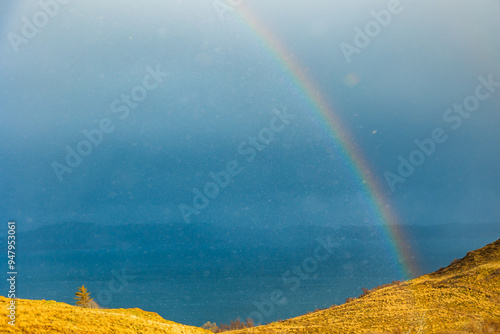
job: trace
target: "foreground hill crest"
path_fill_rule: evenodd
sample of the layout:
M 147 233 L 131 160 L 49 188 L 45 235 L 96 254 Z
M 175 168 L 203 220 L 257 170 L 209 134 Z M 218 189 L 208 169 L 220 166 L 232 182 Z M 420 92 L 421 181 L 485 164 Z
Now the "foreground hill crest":
M 281 334 L 286 333 L 353 333 L 424 333 L 429 334 L 500 333 L 500 240 L 479 249 L 468 253 L 464 258 L 454 261 L 447 267 L 407 282 L 398 282 L 374 289 L 345 304 L 276 323 L 232 332 L 236 334 L 253 333 Z M 0 296 L 0 328 L 3 333 L 162 333 L 207 334 L 212 332 L 199 328 L 181 325 L 161 318 L 158 314 L 135 309 L 86 309 L 52 301 L 38 300 L 18 300 L 17 328 L 7 325 L 7 307 L 8 299 Z
M 500 333 L 500 239 L 482 248 L 471 252 L 461 259 L 453 261 L 450 265 L 435 272 L 404 283 L 397 283 L 377 289 L 345 304 L 284 321 L 263 326 L 234 332 L 239 334 L 250 333 L 265 333 L 269 334 L 296 333 L 404 333 L 448 334 L 467 333 Z
M 42 300 L 18 300 L 18 310 L 15 328 L 7 324 L 7 298 L 0 296 L 1 317 L 0 328 L 0 333 L 62 333 L 81 334 L 138 333 L 151 334 L 155 333 L 176 334 L 211 334 L 212 332 L 197 327 L 187 326 L 163 319 L 156 313 L 143 311 L 137 308 L 131 309 L 91 309 L 74 306 L 59 302 Z

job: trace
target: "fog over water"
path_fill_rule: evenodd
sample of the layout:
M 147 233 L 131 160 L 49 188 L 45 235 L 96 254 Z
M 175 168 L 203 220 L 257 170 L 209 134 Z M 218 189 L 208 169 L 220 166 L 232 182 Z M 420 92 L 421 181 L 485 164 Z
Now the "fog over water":
M 500 207 L 500 131 L 500 48 L 498 2 L 489 0 L 479 2 L 392 1 L 227 1 L 161 0 L 129 1 L 8 1 L 0 5 L 0 222 L 16 221 L 18 234 L 19 298 L 50 299 L 72 303 L 77 286 L 84 284 L 109 307 L 140 307 L 175 321 L 201 326 L 206 321 L 226 322 L 258 311 L 264 322 L 295 316 L 361 294 L 361 289 L 403 278 L 405 269 L 412 268 L 412 276 L 432 271 L 499 237 Z M 123 270 L 130 277 L 121 290 L 106 300 L 107 283 Z M 328 235 L 336 246 L 323 262 L 314 256 L 315 250 Z M 277 289 L 288 301 L 266 310 L 259 307 Z M 293 267 L 305 269 L 311 270 L 307 279 Z M 396 219 L 389 220 L 379 212 L 390 212 Z M 407 262 L 397 262 L 405 248 Z M 334 131 L 325 119 L 335 117 Z M 364 160 L 348 159 L 359 154 Z M 0 233 L 6 240 L 7 226 Z M 0 296 L 7 291 L 3 281 Z

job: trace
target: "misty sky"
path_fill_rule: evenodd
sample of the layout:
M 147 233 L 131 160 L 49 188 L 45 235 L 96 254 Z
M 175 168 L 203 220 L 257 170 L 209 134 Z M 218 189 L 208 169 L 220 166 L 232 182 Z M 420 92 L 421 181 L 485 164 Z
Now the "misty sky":
M 51 8 L 53 16 L 29 38 L 23 37 L 26 21 L 43 20 L 38 2 L 8 0 L 0 3 L 0 220 L 15 219 L 24 230 L 67 220 L 107 224 L 183 222 L 179 205 L 194 207 L 195 189 L 202 190 L 214 173 L 225 171 L 232 181 L 221 188 L 208 205 L 189 217 L 191 222 L 230 225 L 283 226 L 301 224 L 325 225 L 378 223 L 365 204 L 369 197 L 335 142 L 324 129 L 321 118 L 268 47 L 237 11 L 227 11 L 222 21 L 211 1 L 177 0 L 117 1 L 70 1 Z M 345 43 L 355 47 L 356 26 L 361 29 L 395 1 L 258 1 L 243 1 L 241 7 L 254 14 L 310 76 L 371 166 L 371 171 L 387 193 L 388 202 L 405 224 L 471 223 L 495 223 L 500 221 L 500 146 L 500 85 L 485 86 L 478 77 L 500 83 L 500 4 L 496 1 L 401 1 L 391 19 L 368 44 L 346 59 L 340 46 Z M 417 147 L 414 141 L 427 139 L 440 127 L 447 137 L 393 193 L 383 175 L 388 171 L 398 174 L 399 156 L 407 158 Z M 75 163 L 76 167 L 57 176 L 53 162 L 66 166 L 67 147 L 76 151 L 79 143 L 88 139 L 85 134 L 94 133 L 92 152 Z M 446 112 L 455 105 L 479 92 L 481 104 L 470 113 Z M 268 143 L 251 143 L 262 132 Z M 134 92 L 140 101 L 125 100 Z M 90 150 L 83 144 L 81 151 Z

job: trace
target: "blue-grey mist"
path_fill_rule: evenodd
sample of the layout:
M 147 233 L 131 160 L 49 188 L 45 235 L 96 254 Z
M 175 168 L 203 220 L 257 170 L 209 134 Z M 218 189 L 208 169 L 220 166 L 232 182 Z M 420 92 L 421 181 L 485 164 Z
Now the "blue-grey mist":
M 17 221 L 18 297 L 32 299 L 51 299 L 73 304 L 73 294 L 83 283 L 105 307 L 139 307 L 178 322 L 200 326 L 207 321 L 225 322 L 259 312 L 264 322 L 296 316 L 362 294 L 360 290 L 404 278 L 404 269 L 413 268 L 412 276 L 430 272 L 500 237 L 500 150 L 500 84 L 499 2 L 488 0 L 477 2 L 394 1 L 243 1 L 219 14 L 222 1 L 169 0 L 121 1 L 6 1 L 0 3 L 0 224 L 1 248 L 6 246 L 7 221 Z M 343 143 L 309 96 L 295 69 L 300 68 L 316 87 L 313 96 L 321 96 L 349 138 Z M 385 223 L 400 229 L 399 241 L 412 252 L 406 262 L 400 264 Z M 429 141 L 435 129 L 443 129 L 446 140 L 418 156 L 418 142 Z M 322 249 L 328 257 L 312 266 L 309 260 L 327 236 L 336 247 Z M 424 159 L 403 177 L 398 169 L 411 157 Z M 287 301 L 270 308 L 267 302 L 275 290 Z M 472 103 L 479 90 L 479 106 L 468 105 L 473 111 L 455 109 L 457 104 Z M 380 210 L 394 213 L 396 221 L 388 221 L 379 215 Z M 364 163 L 350 159 L 351 149 L 362 154 Z M 1 280 L 0 295 L 7 295 L 7 284 Z M 366 32 L 371 21 L 381 29 Z M 293 58 L 296 65 L 288 68 L 286 58 Z M 128 278 L 120 282 L 115 273 L 123 273 Z M 2 256 L 2 266 L 7 273 L 7 257 Z M 376 180 L 381 188 L 375 192 L 371 180 Z M 390 20 L 379 16 L 392 10 Z M 180 205 L 190 206 L 191 211 L 180 211 Z M 360 179 L 361 168 L 370 174 Z M 381 208 L 373 205 L 378 195 Z

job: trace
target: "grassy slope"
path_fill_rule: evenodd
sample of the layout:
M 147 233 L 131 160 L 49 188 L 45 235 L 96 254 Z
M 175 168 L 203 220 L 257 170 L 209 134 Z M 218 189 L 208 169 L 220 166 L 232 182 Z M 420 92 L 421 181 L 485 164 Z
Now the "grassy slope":
M 367 295 L 345 304 L 284 321 L 250 329 L 231 332 L 235 334 L 252 333 L 393 333 L 424 333 L 429 334 L 449 331 L 449 333 L 474 332 L 473 327 L 490 320 L 500 322 L 500 239 L 484 248 L 468 253 L 466 257 L 437 272 L 423 276 L 402 284 L 398 284 L 376 290 Z M 500 333 L 499 327 L 487 333 Z
M 211 332 L 198 328 L 181 325 L 164 319 L 155 313 L 143 311 L 139 309 L 86 309 L 54 301 L 24 300 L 18 300 L 17 319 L 15 328 L 7 324 L 7 299 L 0 296 L 0 333 L 28 333 L 33 334 L 44 333 L 92 334 L 131 333 L 160 333 L 207 334 Z
M 494 320 L 500 322 L 500 239 L 494 243 L 470 253 L 462 259 L 453 263 L 448 267 L 405 283 L 381 288 L 349 303 L 281 322 L 230 333 L 256 333 L 393 333 L 398 329 L 403 333 L 420 333 L 433 334 L 446 330 L 471 332 L 470 325 L 485 320 Z M 5 333 L 164 333 L 207 334 L 211 332 L 165 320 L 155 313 L 147 312 L 137 309 L 85 309 L 54 301 L 18 300 L 17 327 L 14 329 L 7 325 L 7 299 L 0 296 L 0 332 Z M 500 333 L 499 327 L 487 333 Z

